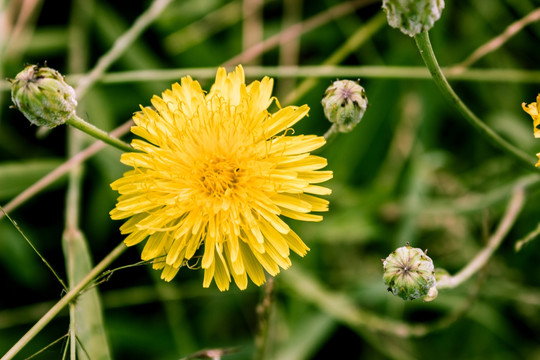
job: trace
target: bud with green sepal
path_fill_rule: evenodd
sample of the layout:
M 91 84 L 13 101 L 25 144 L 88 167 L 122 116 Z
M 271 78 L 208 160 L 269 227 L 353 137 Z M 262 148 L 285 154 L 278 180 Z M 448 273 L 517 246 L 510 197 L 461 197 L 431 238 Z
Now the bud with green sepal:
M 425 30 L 430 30 L 439 18 L 444 7 L 444 0 L 383 0 L 382 6 L 387 16 L 387 20 L 390 26 L 400 29 L 401 32 L 412 37 Z
M 431 258 L 427 256 L 426 252 L 418 248 L 413 248 L 407 242 L 406 246 L 400 247 L 390 254 L 387 258 L 383 260 L 383 268 L 384 270 L 383 279 L 390 292 L 404 300 L 412 300 L 423 297 L 425 301 L 432 301 L 437 295 L 437 291 L 435 287 L 436 282 L 433 262 Z
M 64 124 L 68 119 L 74 115 L 77 105 L 76 95 L 74 89 L 66 83 L 62 75 L 57 71 L 51 68 L 34 65 L 29 65 L 17 75 L 15 79 L 10 80 L 12 84 L 11 90 L 12 100 L 16 108 L 20 110 L 30 122 L 36 125 L 51 128 Z
M 51 128 L 66 123 L 104 142 L 124 151 L 134 151 L 130 145 L 87 122 L 76 115 L 76 109 L 77 105 L 76 94 L 73 88 L 65 82 L 63 76 L 57 71 L 51 68 L 34 65 L 29 65 L 14 78 L 9 80 L 12 84 L 11 90 L 14 107 L 20 110 L 30 122 L 36 125 Z
M 355 126 L 360 122 L 366 110 L 368 103 L 366 93 L 363 87 L 354 81 L 348 80 L 337 80 L 326 90 L 322 101 L 325 116 L 330 122 L 334 123 L 338 131 L 344 133 L 352 131 Z

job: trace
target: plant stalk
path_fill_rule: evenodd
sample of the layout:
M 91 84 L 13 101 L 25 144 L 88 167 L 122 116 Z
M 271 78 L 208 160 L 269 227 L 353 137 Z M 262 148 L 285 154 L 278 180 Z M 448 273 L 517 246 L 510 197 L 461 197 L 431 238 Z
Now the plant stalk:
M 530 169 L 536 169 L 532 157 L 518 148 L 508 142 L 500 136 L 482 121 L 466 106 L 455 92 L 448 82 L 441 69 L 438 63 L 430 42 L 428 31 L 423 31 L 414 37 L 421 56 L 430 72 L 432 77 L 439 89 L 443 94 L 465 119 L 485 137 L 496 146 L 526 165 Z
M 0 360 L 10 360 L 21 351 L 23 347 L 39 333 L 59 312 L 76 298 L 85 287 L 89 284 L 111 264 L 116 259 L 128 248 L 122 242 L 114 249 L 82 279 L 79 283 L 72 287 L 70 291 L 62 298 L 24 335 L 17 342 Z
M 66 123 L 82 131 L 95 138 L 100 140 L 121 150 L 126 152 L 130 152 L 134 151 L 132 147 L 127 143 L 115 137 L 91 124 L 85 121 L 75 114 L 66 121 Z

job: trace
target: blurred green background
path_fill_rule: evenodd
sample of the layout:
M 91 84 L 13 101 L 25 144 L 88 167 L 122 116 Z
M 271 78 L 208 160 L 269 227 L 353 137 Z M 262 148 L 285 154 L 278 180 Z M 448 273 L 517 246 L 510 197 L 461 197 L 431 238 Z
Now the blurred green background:
M 392 73 L 394 67 L 423 67 L 413 39 L 386 25 L 379 1 L 294 0 L 179 0 L 173 1 L 106 72 L 149 70 L 150 78 L 138 82 L 132 72 L 116 83 L 105 75 L 79 101 L 79 116 L 108 131 L 126 122 L 134 112 L 194 68 L 193 76 L 208 90 L 218 65 L 243 63 L 249 80 L 260 79 L 265 71 L 276 78 L 274 93 L 285 106 L 291 101 L 311 106 L 310 116 L 295 126 L 296 133 L 324 134 L 329 125 L 319 104 L 325 88 L 340 75 L 313 70 L 310 88 L 298 96 L 294 95 L 309 78 L 279 75 L 286 66 L 340 65 L 350 67 L 371 65 L 388 69 L 388 74 L 366 71 L 349 76 L 365 86 L 370 105 L 361 123 L 352 133 L 339 136 L 322 151 L 334 173 L 330 209 L 322 223 L 290 223 L 312 250 L 303 259 L 293 255 L 293 267 L 276 276 L 269 320 L 266 359 L 540 359 L 540 241 L 534 240 L 517 253 L 514 244 L 538 227 L 540 217 L 540 175 L 496 148 L 467 123 L 443 97 L 429 77 L 418 78 L 406 69 Z M 247 290 L 220 293 L 215 286 L 202 289 L 202 272 L 183 269 L 171 283 L 164 283 L 148 265 L 119 270 L 98 287 L 103 301 L 106 334 L 114 359 L 178 359 L 205 348 L 234 348 L 223 359 L 253 359 L 258 322 L 256 308 L 265 290 L 250 284 Z M 84 1 L 0 0 L 0 76 L 13 78 L 27 64 L 46 64 L 66 74 L 73 85 L 80 74 L 88 72 L 150 5 L 151 1 Z M 435 302 L 404 302 L 388 293 L 382 281 L 381 259 L 406 242 L 429 251 L 435 265 L 456 273 L 480 250 L 497 225 L 511 195 L 512 185 L 527 180 L 526 203 L 514 226 L 489 263 L 479 274 L 455 289 L 441 291 Z M 62 295 L 62 287 L 9 221 L 0 219 L 0 355 L 6 352 Z M 10 107 L 9 82 L 2 81 L 0 96 L 0 204 L 4 205 L 67 158 L 66 127 L 43 133 Z M 536 0 L 448 1 L 440 19 L 430 33 L 434 50 L 442 67 L 456 64 L 540 5 Z M 534 102 L 540 89 L 539 76 L 527 78 L 464 78 L 451 82 L 459 96 L 489 126 L 535 159 L 540 143 L 532 137 L 532 120 L 521 108 L 521 102 Z M 84 162 L 80 222 L 95 263 L 108 254 L 122 239 L 117 228 L 122 224 L 108 218 L 118 196 L 108 186 L 127 169 L 119 161 L 120 151 L 108 148 Z M 67 177 L 62 177 L 9 214 L 60 275 L 66 278 L 62 245 Z M 537 21 L 521 30 L 504 45 L 474 64 L 473 68 L 536 71 L 540 62 L 540 25 Z M 18 358 L 27 358 L 68 332 L 69 320 L 67 309 L 22 350 Z M 427 334 L 396 336 L 392 330 L 370 326 L 372 316 L 428 327 Z M 290 36 L 252 58 L 242 57 L 243 51 L 281 33 Z M 66 343 L 65 338 L 37 355 L 35 359 L 61 359 Z M 140 250 L 132 247 L 111 268 L 138 263 Z M 178 71 L 160 78 L 162 69 Z

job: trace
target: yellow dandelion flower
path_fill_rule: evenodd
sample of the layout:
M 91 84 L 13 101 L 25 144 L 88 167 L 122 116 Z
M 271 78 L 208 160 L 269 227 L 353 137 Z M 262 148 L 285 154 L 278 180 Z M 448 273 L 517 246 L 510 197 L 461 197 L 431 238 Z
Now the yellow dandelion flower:
M 534 136 L 537 138 L 540 138 L 540 94 L 538 94 L 536 102 L 531 103 L 527 105 L 526 103 L 522 103 L 522 109 L 526 112 L 532 117 L 533 121 Z M 540 153 L 536 154 L 539 159 L 538 163 L 535 165 L 540 168 Z
M 303 257 L 309 249 L 282 217 L 305 221 L 321 221 L 323 216 L 310 213 L 328 211 L 328 201 L 314 195 L 330 195 L 331 190 L 316 184 L 332 179 L 332 172 L 319 170 L 327 165 L 326 159 L 309 153 L 325 144 L 324 138 L 312 135 L 292 136 L 291 126 L 308 114 L 308 105 L 281 108 L 275 113 L 269 113 L 273 80 L 267 77 L 246 86 L 243 68 L 239 65 L 231 74 L 219 67 L 215 83 L 206 95 L 198 83 L 188 76 L 151 100 L 154 109 L 141 106 L 141 112 L 135 114 L 132 132 L 142 138 L 133 140 L 132 146 L 141 152 L 124 153 L 120 161 L 134 168 L 110 185 L 120 193 L 116 207 L 110 212 L 112 219 L 128 219 L 120 228 L 122 234 L 129 234 L 124 241 L 129 247 L 147 239 L 141 256 L 143 260 L 153 260 L 153 268 L 162 270 L 161 278 L 169 282 L 187 261 L 197 258 L 204 273 L 203 287 L 208 287 L 213 279 L 220 290 L 227 290 L 232 278 L 240 289 L 246 289 L 248 277 L 258 286 L 265 282 L 264 270 L 273 276 L 291 265 L 290 249 Z

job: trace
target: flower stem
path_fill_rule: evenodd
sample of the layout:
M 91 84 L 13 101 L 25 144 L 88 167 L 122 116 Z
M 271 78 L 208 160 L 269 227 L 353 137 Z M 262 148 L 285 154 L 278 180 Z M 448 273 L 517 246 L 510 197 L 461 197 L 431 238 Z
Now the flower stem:
M 32 339 L 65 307 L 75 299 L 85 287 L 95 279 L 98 275 L 127 249 L 123 242 L 114 249 L 98 264 L 78 283 L 62 298 L 24 335 L 18 341 L 0 360 L 10 360 Z
M 483 122 L 465 105 L 454 91 L 446 79 L 440 68 L 434 53 L 430 41 L 428 31 L 423 31 L 414 37 L 421 56 L 430 72 L 433 79 L 443 94 L 457 109 L 466 120 L 495 145 L 509 154 L 526 164 L 528 168 L 536 169 L 531 157 L 526 153 L 522 151 L 505 140 Z
M 255 347 L 256 345 L 254 360 L 263 360 L 267 358 L 269 345 L 269 330 L 270 326 L 272 309 L 275 301 L 274 277 L 269 277 L 264 288 L 264 295 L 257 307 L 258 325 L 258 330 L 255 339 Z
M 75 114 L 65 122 L 93 137 L 102 141 L 119 149 L 123 151 L 130 152 L 134 151 L 132 147 L 127 143 L 115 137 L 104 131 L 85 121 L 79 117 Z
M 338 129 L 336 124 L 332 124 L 328 130 L 327 130 L 323 136 L 328 144 L 333 141 L 333 140 L 339 133 Z

